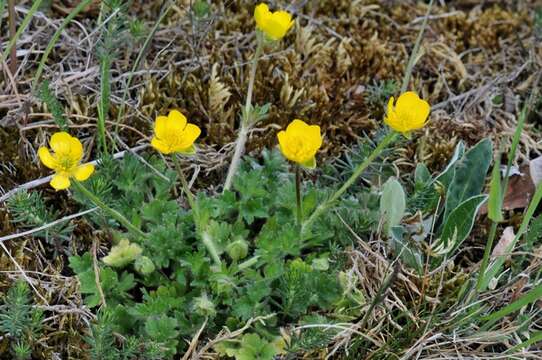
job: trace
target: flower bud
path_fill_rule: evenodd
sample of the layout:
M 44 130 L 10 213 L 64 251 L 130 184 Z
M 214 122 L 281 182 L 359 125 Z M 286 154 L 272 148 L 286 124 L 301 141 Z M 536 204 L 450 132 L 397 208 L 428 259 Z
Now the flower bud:
M 237 261 L 245 258 L 248 254 L 248 243 L 240 236 L 238 236 L 235 241 L 234 241 L 227 246 L 226 251 L 232 260 Z
M 203 295 L 194 299 L 194 308 L 195 312 L 199 314 L 199 315 L 212 317 L 216 315 L 216 311 L 214 303 L 210 300 L 206 294 L 203 294 Z
M 135 262 L 134 267 L 136 271 L 143 275 L 148 275 L 155 271 L 155 266 L 151 259 L 146 256 L 141 256 L 137 258 Z

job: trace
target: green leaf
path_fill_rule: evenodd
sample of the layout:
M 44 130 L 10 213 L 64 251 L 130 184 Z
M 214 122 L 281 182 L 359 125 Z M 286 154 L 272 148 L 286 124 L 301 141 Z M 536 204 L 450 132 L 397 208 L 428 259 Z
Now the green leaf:
M 396 226 L 391 229 L 390 234 L 390 238 L 391 246 L 396 255 L 399 256 L 404 263 L 414 269 L 420 274 L 424 273 L 423 272 L 423 261 L 422 256 L 418 250 L 413 248 L 413 246 L 410 246 L 408 242 L 403 239 L 404 232 L 404 228 L 401 226 Z
M 384 184 L 380 201 L 380 212 L 385 222 L 385 231 L 389 236 L 393 227 L 399 225 L 405 213 L 406 205 L 405 193 L 400 183 L 395 178 L 391 178 Z
M 422 163 L 418 163 L 415 170 L 415 183 L 418 184 L 424 184 L 428 183 L 431 179 L 431 175 L 426 165 Z
M 472 229 L 478 211 L 482 205 L 487 199 L 487 195 L 478 195 L 468 199 L 455 208 L 446 219 L 439 239 L 435 242 L 433 251 L 441 255 L 450 254 L 454 252 L 468 236 Z
M 483 139 L 466 153 L 455 165 L 455 173 L 446 194 L 445 222 L 448 216 L 465 201 L 470 198 L 480 194 L 485 184 L 485 180 L 488 169 L 492 159 L 492 144 L 490 139 Z
M 272 360 L 274 356 L 278 354 L 278 350 L 275 345 L 266 340 L 261 338 L 258 334 L 245 334 L 241 340 L 241 346 L 239 349 L 229 352 L 234 355 L 236 360 Z

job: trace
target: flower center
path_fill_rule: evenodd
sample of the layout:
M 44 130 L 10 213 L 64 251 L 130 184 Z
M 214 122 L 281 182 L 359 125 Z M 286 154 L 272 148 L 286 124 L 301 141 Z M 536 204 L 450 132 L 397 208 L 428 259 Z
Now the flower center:
M 67 154 L 55 154 L 55 157 L 60 170 L 68 172 L 76 165 L 76 162 Z

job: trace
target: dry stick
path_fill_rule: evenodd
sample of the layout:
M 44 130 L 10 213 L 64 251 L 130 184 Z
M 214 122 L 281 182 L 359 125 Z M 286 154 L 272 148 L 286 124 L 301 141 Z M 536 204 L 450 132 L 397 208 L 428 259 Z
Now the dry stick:
M 196 353 L 193 354 L 192 357 L 193 360 L 201 359 L 204 353 L 210 348 L 217 343 L 230 339 L 238 337 L 240 335 L 250 327 L 253 323 L 257 322 L 261 322 L 275 316 L 277 314 L 273 313 L 271 314 L 257 317 L 249 319 L 243 327 L 239 329 L 222 336 L 218 336 L 214 339 L 209 342 L 204 346 Z
M 92 249 L 93 265 L 93 269 L 95 277 L 95 284 L 97 288 L 100 297 L 100 301 L 103 306 L 106 307 L 106 302 L 105 297 L 100 281 L 100 270 L 98 265 L 97 254 L 97 240 L 95 237 L 93 240 Z
M 197 333 L 196 334 L 191 341 L 188 349 L 183 356 L 181 360 L 188 360 L 190 356 L 191 353 L 193 352 L 197 345 L 199 338 L 207 324 L 208 320 L 207 316 L 204 322 Z
M 396 263 L 393 267 L 392 271 L 383 282 L 373 300 L 369 308 L 361 320 L 359 326 L 356 326 L 360 329 L 363 330 L 365 327 L 373 310 L 381 300 L 388 289 L 393 283 L 397 276 L 399 272 L 399 263 Z
M 0 203 L 5 201 L 16 193 L 21 190 L 28 190 L 42 185 L 50 181 L 52 177 L 52 175 L 45 177 L 34 180 L 21 185 L 9 191 L 0 197 Z M 140 145 L 135 147 L 130 150 L 121 151 L 113 155 L 113 158 L 116 159 L 123 158 L 127 153 L 132 152 L 139 151 L 148 147 L 148 143 L 143 145 Z M 95 165 L 100 164 L 101 160 L 95 160 L 89 163 Z
M 15 265 L 20 272 L 23 277 L 34 291 L 39 298 L 47 305 L 49 305 L 47 300 L 40 294 L 26 274 L 24 270 L 18 263 L 15 258 L 11 255 L 11 253 L 4 244 L 3 241 L 0 245 L 10 259 Z
M 2 237 L 0 237 L 0 244 L 6 241 L 15 239 L 33 234 L 55 226 L 58 224 L 77 218 L 96 211 L 99 207 L 95 207 L 75 214 L 70 215 L 49 223 L 36 228 L 31 229 L 27 231 L 16 233 Z

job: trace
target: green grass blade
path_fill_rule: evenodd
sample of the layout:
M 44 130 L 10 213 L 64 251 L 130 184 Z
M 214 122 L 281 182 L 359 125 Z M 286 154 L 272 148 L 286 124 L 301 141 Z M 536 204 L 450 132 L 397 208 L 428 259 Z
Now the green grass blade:
M 529 346 L 538 342 L 542 341 L 542 331 L 538 331 L 531 334 L 530 333 L 530 338 L 522 342 L 511 348 L 506 352 L 508 353 L 513 353 L 522 349 L 529 347 Z
M 538 299 L 542 298 L 542 284 L 540 284 L 533 289 L 522 296 L 517 300 L 498 311 L 483 317 L 482 320 L 487 322 L 480 328 L 480 331 L 486 331 L 490 329 L 494 324 L 503 318 L 519 310 L 523 307 L 538 300 Z
M 428 8 L 423 20 L 422 26 L 416 40 L 415 45 L 411 53 L 404 76 L 402 82 L 401 90 L 401 94 L 405 92 L 408 88 L 408 84 L 410 80 L 415 63 L 423 37 L 424 32 L 427 26 L 427 24 L 431 10 L 432 10 L 433 0 L 431 0 L 428 6 Z
M 495 160 L 492 172 L 492 177 L 490 183 L 490 188 L 488 204 L 488 216 L 492 221 L 496 222 L 500 222 L 503 220 L 502 209 L 502 205 L 503 201 L 502 196 L 503 191 L 501 187 L 501 177 L 500 170 L 501 156 L 500 151 Z
M 33 82 L 32 88 L 35 90 L 43 71 L 43 69 L 50 53 L 60 37 L 61 33 L 72 20 L 84 9 L 93 1 L 91 0 L 83 0 L 75 7 L 65 19 L 53 35 L 46 48 L 42 56 L 35 75 Z
M 5 5 L 6 1 L 4 0 L 0 0 L 0 29 L 2 25 L 3 13 L 4 13 Z
M 109 110 L 109 98 L 111 89 L 110 84 L 110 75 L 111 61 L 107 54 L 105 54 L 100 57 L 100 97 L 98 105 L 98 135 L 99 143 L 101 147 L 102 154 L 107 154 L 108 152 L 106 130 L 105 123 L 107 114 Z
M 15 35 L 9 42 L 2 55 L 1 63 L 5 61 L 12 48 L 20 37 L 26 28 L 29 24 L 34 15 L 38 10 L 41 6 L 42 0 L 34 1 L 32 6 L 24 18 Z

